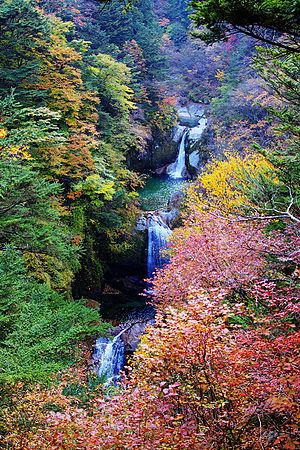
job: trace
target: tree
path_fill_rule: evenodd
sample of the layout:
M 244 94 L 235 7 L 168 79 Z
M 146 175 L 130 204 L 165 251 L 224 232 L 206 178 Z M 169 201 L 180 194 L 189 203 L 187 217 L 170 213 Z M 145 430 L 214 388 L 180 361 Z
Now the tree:
M 51 183 L 40 177 L 34 170 L 27 166 L 19 159 L 0 159 L 1 175 L 0 200 L 0 242 L 1 250 L 5 250 L 7 246 L 11 246 L 23 253 L 30 273 L 38 279 L 58 289 L 68 292 L 75 272 L 79 267 L 78 254 L 79 246 L 72 244 L 72 234 L 66 225 L 62 223 L 58 211 L 54 206 L 60 192 L 59 186 L 55 183 Z
M 1 363 L 0 382 L 1 387 L 5 389 L 10 383 L 39 381 L 48 382 L 51 376 L 74 362 L 77 350 L 75 342 L 81 341 L 89 336 L 93 337 L 97 334 L 105 332 L 106 326 L 100 322 L 98 313 L 84 306 L 84 302 L 75 302 L 54 291 L 43 283 L 38 283 L 27 275 L 24 260 L 21 253 L 12 247 L 8 247 L 0 253 L 0 321 L 1 325 L 0 340 L 0 359 Z
M 72 179 L 77 179 L 90 173 L 93 167 L 92 151 L 96 149 L 98 144 L 96 125 L 98 118 L 96 110 L 96 106 L 99 100 L 94 93 L 87 90 L 83 83 L 81 70 L 77 67 L 83 56 L 68 43 L 67 36 L 72 25 L 64 22 L 52 16 L 50 23 L 51 33 L 48 51 L 39 54 L 41 65 L 37 82 L 30 87 L 36 90 L 42 89 L 47 92 L 46 104 L 51 110 L 59 112 L 61 117 L 60 126 L 66 134 L 65 144 L 51 147 L 45 146 L 40 146 L 37 156 L 43 158 L 47 166 L 51 168 L 56 179 L 63 176 Z
M 227 153 L 224 160 L 215 160 L 208 164 L 204 172 L 199 176 L 197 181 L 189 187 L 187 203 L 194 209 L 202 211 L 213 211 L 216 209 L 220 210 L 224 215 L 241 215 L 254 211 L 273 190 L 278 189 L 278 182 L 274 167 L 262 156 L 250 153 L 244 157 Z
M 281 53 L 279 49 L 273 48 L 265 49 L 260 47 L 255 63 L 261 75 L 265 80 L 270 90 L 278 100 L 275 104 L 269 106 L 270 115 L 278 119 L 279 123 L 275 125 L 275 130 L 278 137 L 273 144 L 268 148 L 262 144 L 258 146 L 258 150 L 265 154 L 275 166 L 279 169 L 278 174 L 280 180 L 288 186 L 287 194 L 284 203 L 288 206 L 293 197 L 293 208 L 299 209 L 298 201 L 299 191 L 300 190 L 299 181 L 300 160 L 299 153 L 299 139 L 300 133 L 298 119 L 300 110 L 299 105 L 299 79 L 298 75 L 300 66 L 300 58 L 298 54 Z
M 0 78 L 1 82 L 0 91 L 1 95 L 6 95 L 10 88 L 15 88 L 18 100 L 22 97 L 26 96 L 30 102 L 31 97 L 40 97 L 41 91 L 29 91 L 25 89 L 25 86 L 35 81 L 39 70 L 40 64 L 38 53 L 46 50 L 49 37 L 49 23 L 47 19 L 36 7 L 36 2 L 33 0 L 12 0 L 14 1 L 3 0 L 0 6 Z
M 125 64 L 118 62 L 108 55 L 102 54 L 98 54 L 93 60 L 89 70 L 90 70 L 90 82 L 94 89 L 96 89 L 101 99 L 101 106 L 104 110 L 112 115 L 116 115 L 128 117 L 129 113 L 135 106 L 133 100 L 133 91 L 129 86 L 131 79 L 130 70 Z
M 291 51 L 299 51 L 298 41 L 300 36 L 300 28 L 299 21 L 300 11 L 298 2 L 294 0 L 284 0 L 286 1 L 271 0 L 265 1 L 261 0 L 241 2 L 237 0 L 220 2 L 219 0 L 205 0 L 203 1 L 193 0 L 190 5 L 194 8 L 192 18 L 197 26 L 203 25 L 206 26 L 208 31 L 200 31 L 199 35 L 209 42 L 226 38 L 227 35 L 233 32 L 241 32 L 262 41 L 285 49 Z M 289 39 L 284 38 L 285 33 Z M 281 33 L 282 39 L 279 38 Z

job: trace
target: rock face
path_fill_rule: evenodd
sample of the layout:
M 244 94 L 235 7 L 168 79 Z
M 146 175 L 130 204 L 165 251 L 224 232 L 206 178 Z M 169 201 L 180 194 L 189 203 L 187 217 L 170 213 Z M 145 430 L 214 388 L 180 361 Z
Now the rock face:
M 128 162 L 129 167 L 142 173 L 149 173 L 149 171 L 154 171 L 161 167 L 165 166 L 172 161 L 176 159 L 177 151 L 177 144 L 173 134 L 172 130 L 164 131 L 158 129 L 153 131 L 152 139 L 148 146 L 147 151 L 141 155 L 137 156 L 132 156 Z
M 186 128 L 187 127 L 182 125 L 178 125 L 174 127 L 173 132 L 173 140 L 177 145 L 180 142 L 183 136 L 184 132 Z
M 189 165 L 197 170 L 199 169 L 200 163 L 200 158 L 199 151 L 195 150 L 193 152 L 189 154 Z
M 188 103 L 187 105 L 183 107 L 179 107 L 177 112 L 180 125 L 191 127 L 189 128 L 195 127 L 198 125 L 199 121 L 204 114 L 204 108 L 202 105 L 194 103 Z
M 198 126 L 191 128 L 189 133 L 188 140 L 188 149 L 187 154 L 188 152 L 187 163 L 188 169 L 191 175 L 196 175 L 203 164 L 205 160 L 205 151 L 203 147 L 203 140 L 204 142 L 203 136 L 208 124 L 206 117 L 202 117 L 199 121 Z
M 150 320 L 146 321 L 138 321 L 130 325 L 127 331 L 123 332 L 122 339 L 125 345 L 125 350 L 127 353 L 131 353 L 135 352 L 139 344 L 141 337 L 145 332 L 147 326 L 153 324 L 154 322 L 153 320 Z
M 124 323 L 117 327 L 113 331 L 113 335 L 118 335 L 123 329 L 124 331 L 121 336 L 123 343 L 124 341 L 125 349 L 126 353 L 133 353 L 137 348 L 140 341 L 142 335 L 146 332 L 146 328 L 151 325 L 154 325 L 155 321 L 155 310 L 152 306 L 147 306 L 142 309 L 131 314 Z
M 188 136 L 188 140 L 191 142 L 199 141 L 202 137 L 204 131 L 207 126 L 207 119 L 203 117 L 203 118 L 200 119 L 197 126 L 191 128 Z

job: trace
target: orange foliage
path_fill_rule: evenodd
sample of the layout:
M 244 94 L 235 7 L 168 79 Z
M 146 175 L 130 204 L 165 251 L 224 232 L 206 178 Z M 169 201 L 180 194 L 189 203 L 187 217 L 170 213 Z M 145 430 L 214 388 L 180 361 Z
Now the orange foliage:
M 296 316 L 299 312 L 299 287 L 292 285 L 278 288 L 275 283 L 258 279 L 264 264 L 260 254 L 262 250 L 278 253 L 297 263 L 298 256 L 293 252 L 288 254 L 289 247 L 277 236 L 275 242 L 265 236 L 260 229 L 227 222 L 215 215 L 210 218 L 197 216 L 191 219 L 188 232 L 181 230 L 173 243 L 173 255 L 169 268 L 159 274 L 154 284 L 156 296 L 159 302 L 155 326 L 150 327 L 134 357 L 129 379 L 125 379 L 116 396 L 107 395 L 100 387 L 81 402 L 78 396 L 62 396 L 62 388 L 70 389 L 76 380 L 79 387 L 84 388 L 84 372 L 80 370 L 62 377 L 61 384 L 45 391 L 39 388 L 13 398 L 14 408 L 7 412 L 7 443 L 17 449 L 86 449 L 90 450 L 161 449 L 191 450 L 222 449 L 294 449 L 298 447 L 299 407 L 297 399 L 299 395 L 300 334 L 296 329 Z M 212 282 L 204 278 L 204 266 L 210 275 Z M 298 244 L 291 233 L 290 248 Z M 232 249 L 228 243 L 235 236 Z M 222 275 L 224 279 L 222 283 L 216 282 Z M 223 245 L 218 247 L 217 236 Z

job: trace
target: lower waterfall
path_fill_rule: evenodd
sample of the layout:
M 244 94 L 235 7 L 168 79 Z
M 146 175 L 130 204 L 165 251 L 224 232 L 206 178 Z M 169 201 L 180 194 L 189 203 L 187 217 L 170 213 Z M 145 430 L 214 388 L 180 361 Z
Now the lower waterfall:
M 94 350 L 93 359 L 97 368 L 97 374 L 101 379 L 104 378 L 106 385 L 111 384 L 117 381 L 120 377 L 120 373 L 124 364 L 125 358 L 125 346 L 121 336 L 126 330 L 124 329 L 116 336 L 112 339 L 104 337 L 101 337 L 96 340 L 96 344 Z
M 121 371 L 125 361 L 125 345 L 122 336 L 128 329 L 125 324 L 125 327 L 118 335 L 113 338 L 101 337 L 96 340 L 96 344 L 94 349 L 93 358 L 96 368 L 97 374 L 100 379 L 104 379 L 104 385 L 108 385 L 113 384 L 119 380 Z M 156 268 L 160 268 L 168 262 L 168 258 L 163 255 L 161 251 L 166 249 L 169 236 L 171 235 L 172 231 L 164 221 L 163 217 L 158 213 L 157 213 L 150 216 L 148 220 L 148 248 L 147 269 L 148 277 L 152 278 Z

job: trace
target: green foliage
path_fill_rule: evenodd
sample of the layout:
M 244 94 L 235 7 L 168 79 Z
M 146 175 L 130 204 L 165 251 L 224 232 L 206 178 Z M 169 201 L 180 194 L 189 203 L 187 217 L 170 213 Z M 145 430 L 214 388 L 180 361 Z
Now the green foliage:
M 25 264 L 21 254 L 11 248 L 0 253 L 0 311 L 1 323 L 0 364 L 1 368 L 0 383 L 20 381 L 45 381 L 54 373 L 71 364 L 76 359 L 76 342 L 92 336 L 105 332 L 106 326 L 100 322 L 98 313 L 84 306 L 82 302 L 74 302 L 55 292 L 44 284 L 39 284 L 26 276 Z
M 129 85 L 131 80 L 130 71 L 128 67 L 125 64 L 118 62 L 110 56 L 105 54 L 99 54 L 93 58 L 90 68 L 90 81 L 92 88 L 97 90 L 101 100 L 101 107 L 110 114 L 128 116 L 129 113 L 135 106 L 133 102 L 133 92 Z
M 300 11 L 299 1 L 293 0 L 254 0 L 256 1 L 247 0 L 242 2 L 238 0 L 206 0 L 202 1 L 196 0 L 192 0 L 191 5 L 194 9 L 192 17 L 198 27 L 202 25 L 207 27 L 204 31 L 200 30 L 199 36 L 209 42 L 226 38 L 228 33 L 240 31 L 250 36 L 268 43 L 274 44 L 280 47 L 292 50 L 297 49 L 297 37 L 299 37 L 300 27 L 299 23 Z M 278 40 L 278 33 L 286 33 L 291 36 L 292 41 L 288 42 Z
M 275 48 L 267 48 L 259 47 L 258 54 L 255 60 L 255 65 L 275 96 L 281 100 L 281 104 L 270 107 L 270 112 L 279 118 L 281 123 L 280 129 L 299 139 L 300 135 L 300 130 L 298 118 L 300 113 L 300 84 L 299 80 L 300 64 L 300 55 L 295 53 L 285 52 Z
M 37 52 L 45 50 L 46 42 L 49 37 L 49 23 L 46 17 L 36 8 L 36 4 L 34 0 L 3 0 L 0 5 L 0 78 L 1 80 L 0 93 L 7 92 L 11 88 L 17 88 L 18 96 L 24 98 L 24 94 L 28 97 L 41 95 L 39 91 L 25 91 L 24 87 L 36 80 L 40 64 Z
M 71 234 L 67 227 L 60 220 L 58 213 L 51 204 L 60 191 L 58 184 L 49 182 L 39 176 L 28 166 L 17 161 L 11 160 L 0 160 L 1 181 L 0 192 L 0 243 L 2 250 L 10 245 L 26 254 L 30 269 L 36 277 L 51 284 L 51 273 L 50 266 L 55 263 L 59 266 L 61 271 L 78 269 L 78 248 L 71 243 Z M 59 286 L 57 278 L 55 285 Z M 35 257 L 36 264 L 32 263 Z
M 276 138 L 269 148 L 265 146 L 256 146 L 258 151 L 262 153 L 270 160 L 277 170 L 277 175 L 281 183 L 281 188 L 278 187 L 271 197 L 271 206 L 274 211 L 287 211 L 293 214 L 294 219 L 300 216 L 300 181 L 299 177 L 300 169 L 299 143 L 300 133 L 299 121 L 300 107 L 299 97 L 300 85 L 299 81 L 300 59 L 299 53 L 288 52 L 280 50 L 276 48 L 259 48 L 257 56 L 255 60 L 255 65 L 266 82 L 275 99 L 268 108 L 270 115 L 278 121 L 275 125 Z
M 61 118 L 60 112 L 52 111 L 46 107 L 28 107 L 15 100 L 16 93 L 13 89 L 9 95 L 0 100 L 1 126 L 8 130 L 8 134 L 5 138 L 1 140 L 1 144 L 5 146 L 13 146 L 17 145 L 28 146 L 32 151 L 36 150 L 39 145 L 46 145 L 50 147 L 55 145 L 59 145 L 65 142 L 66 138 L 64 134 L 59 128 L 59 122 Z
M 162 32 L 159 26 L 153 10 L 153 0 L 142 1 L 138 0 L 132 6 L 125 14 L 122 2 L 113 1 L 106 5 L 102 10 L 100 9 L 96 12 L 97 22 L 97 27 L 108 36 L 109 43 L 120 49 L 128 41 L 134 38 L 142 49 L 147 68 L 146 78 L 153 76 L 157 77 L 164 70 L 164 59 L 160 50 L 160 43 Z M 102 35 L 99 40 L 91 39 L 91 35 L 89 29 L 86 37 L 97 45 L 99 49 L 103 48 L 103 42 Z M 93 26 L 93 20 L 87 26 L 87 28 Z M 100 32 L 93 28 L 97 34 Z

